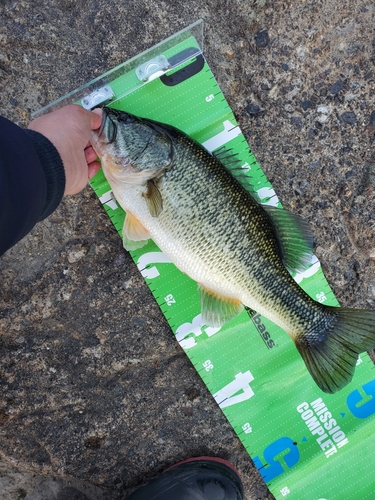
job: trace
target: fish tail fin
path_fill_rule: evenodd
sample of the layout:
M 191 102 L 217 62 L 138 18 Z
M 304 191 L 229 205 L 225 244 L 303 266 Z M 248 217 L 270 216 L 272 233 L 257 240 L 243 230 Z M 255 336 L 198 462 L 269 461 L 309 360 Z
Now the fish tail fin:
M 334 393 L 340 390 L 352 380 L 359 353 L 375 348 L 375 311 L 340 308 L 328 306 L 323 306 L 324 318 L 307 333 L 298 337 L 296 341 L 297 348 L 314 380 L 321 390 L 328 393 Z

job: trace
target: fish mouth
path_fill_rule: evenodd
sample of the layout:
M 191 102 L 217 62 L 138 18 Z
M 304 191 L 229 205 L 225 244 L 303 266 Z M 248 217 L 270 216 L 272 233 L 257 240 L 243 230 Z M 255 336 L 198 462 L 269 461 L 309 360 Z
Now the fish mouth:
M 108 144 L 111 144 L 116 140 L 117 136 L 117 125 L 110 115 L 110 111 L 109 109 L 104 107 L 103 109 L 102 122 L 98 133 L 98 137 L 101 137 L 102 133 L 103 133 L 104 129 L 107 129 L 107 133 L 106 136 Z M 108 119 L 109 121 L 111 123 L 108 123 Z
M 106 107 L 102 107 L 103 114 L 101 126 L 98 133 L 99 138 L 105 129 L 106 129 L 107 140 L 108 144 L 112 144 L 116 140 L 117 136 L 117 132 L 118 126 L 116 122 L 130 123 L 134 121 L 134 116 L 122 111 Z

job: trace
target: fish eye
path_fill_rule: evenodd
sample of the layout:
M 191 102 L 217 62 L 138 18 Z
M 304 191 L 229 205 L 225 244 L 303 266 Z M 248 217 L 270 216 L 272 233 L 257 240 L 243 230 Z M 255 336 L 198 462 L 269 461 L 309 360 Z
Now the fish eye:
M 123 113 L 118 117 L 118 121 L 125 122 L 131 121 L 131 118 L 127 113 Z

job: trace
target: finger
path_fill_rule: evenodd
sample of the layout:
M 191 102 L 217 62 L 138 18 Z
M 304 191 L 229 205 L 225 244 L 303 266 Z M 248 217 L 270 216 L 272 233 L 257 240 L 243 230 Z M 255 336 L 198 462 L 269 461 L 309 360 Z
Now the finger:
M 87 163 L 90 163 L 96 160 L 97 156 L 96 152 L 95 151 L 92 147 L 92 146 L 87 147 L 84 152 L 85 154 L 85 158 Z
M 92 148 L 93 150 L 94 148 L 91 143 L 90 141 L 88 142 L 87 143 L 84 149 L 86 152 L 86 149 Z
M 91 179 L 92 179 L 100 169 L 101 165 L 99 162 L 95 161 L 94 161 L 88 164 L 88 178 Z
M 90 125 L 91 129 L 94 130 L 98 129 L 101 125 L 102 121 L 102 116 L 103 112 L 102 109 L 98 108 L 96 108 L 91 112 Z

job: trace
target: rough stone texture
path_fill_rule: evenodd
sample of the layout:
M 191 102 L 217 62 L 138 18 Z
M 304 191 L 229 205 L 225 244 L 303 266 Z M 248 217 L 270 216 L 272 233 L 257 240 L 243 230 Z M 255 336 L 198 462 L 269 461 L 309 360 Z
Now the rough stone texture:
M 154 0 L 130 0 L 126 2 L 101 2 L 97 0 L 0 0 L 0 81 L 3 115 L 25 127 L 31 112 L 126 60 L 200 18 L 205 20 L 205 55 L 256 156 L 284 204 L 309 221 L 316 238 L 315 249 L 327 277 L 342 305 L 373 308 L 375 299 L 375 193 L 375 101 L 375 62 L 374 3 L 369 0 L 222 1 L 158 2 Z M 233 462 L 243 477 L 247 499 L 273 499 L 233 431 L 171 333 L 161 313 L 92 191 L 88 190 L 64 201 L 57 211 L 0 260 L 1 353 L 0 446 L 3 456 L 0 479 L 4 500 L 43 499 L 37 492 L 42 482 L 58 481 L 62 488 L 77 484 L 88 498 L 116 498 L 180 459 L 200 454 L 221 456 Z M 102 493 L 91 493 L 85 480 L 101 488 Z

